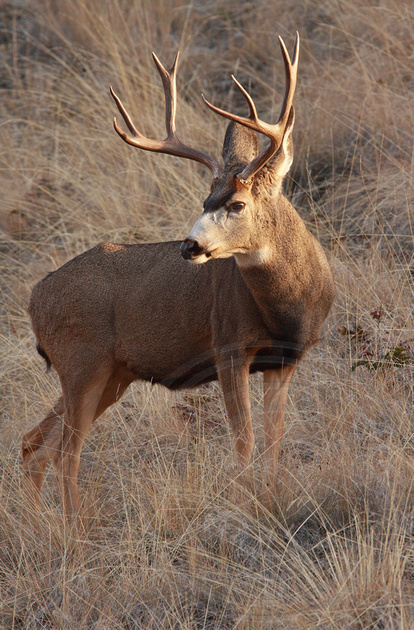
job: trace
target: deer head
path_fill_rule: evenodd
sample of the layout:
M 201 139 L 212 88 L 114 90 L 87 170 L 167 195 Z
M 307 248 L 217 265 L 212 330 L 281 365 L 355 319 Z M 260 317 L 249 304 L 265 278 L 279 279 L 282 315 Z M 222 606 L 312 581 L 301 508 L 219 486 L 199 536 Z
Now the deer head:
M 186 146 L 178 139 L 175 128 L 176 100 L 176 73 L 178 53 L 171 69 L 167 71 L 155 55 L 153 57 L 163 83 L 165 96 L 167 137 L 162 141 L 156 141 L 143 137 L 135 127 L 120 100 L 111 88 L 111 93 L 132 136 L 127 135 L 119 127 L 115 118 L 114 127 L 123 140 L 129 144 L 146 150 L 167 153 L 201 162 L 212 171 L 213 177 L 210 193 L 204 203 L 204 211 L 181 246 L 181 255 L 195 263 L 204 263 L 213 258 L 223 258 L 235 255 L 253 254 L 259 257 L 265 255 L 266 247 L 260 228 L 261 221 L 268 221 L 261 210 L 274 205 L 276 197 L 280 194 L 281 184 L 291 165 L 293 154 L 291 135 L 294 123 L 294 109 L 292 104 L 296 83 L 299 49 L 299 36 L 296 32 L 293 54 L 290 58 L 283 40 L 279 37 L 285 68 L 286 81 L 282 107 L 276 124 L 269 124 L 259 120 L 254 102 L 242 85 L 232 76 L 234 82 L 245 98 L 249 108 L 249 115 L 244 118 L 217 108 L 202 97 L 206 105 L 216 113 L 230 120 L 226 133 L 222 153 L 224 168 L 213 158 L 204 152 Z M 261 133 L 269 139 L 268 145 L 259 153 L 256 133 Z

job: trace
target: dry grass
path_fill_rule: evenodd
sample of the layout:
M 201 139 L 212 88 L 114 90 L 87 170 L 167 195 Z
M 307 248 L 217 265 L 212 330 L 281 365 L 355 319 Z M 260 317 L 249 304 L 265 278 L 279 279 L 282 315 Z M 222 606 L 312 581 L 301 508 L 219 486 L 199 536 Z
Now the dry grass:
M 0 623 L 2 628 L 135 628 L 385 628 L 414 628 L 414 577 L 413 254 L 414 11 L 408 0 L 361 4 L 353 0 L 316 2 L 197 2 L 41 0 L 1 3 L 1 207 L 1 391 Z M 250 490 L 238 484 L 220 390 L 214 387 L 177 395 L 139 383 L 97 423 L 84 449 L 80 475 L 89 535 L 87 542 L 73 540 L 62 520 L 52 470 L 46 480 L 39 535 L 20 527 L 22 470 L 19 453 L 21 434 L 41 417 L 58 395 L 57 376 L 46 374 L 36 354 L 26 312 L 29 290 L 45 273 L 103 239 L 130 242 L 181 238 L 198 215 L 208 188 L 208 174 L 196 164 L 132 150 L 119 141 L 110 126 L 114 110 L 106 88 L 112 83 L 147 134 L 163 135 L 162 91 L 150 58 L 152 48 L 168 64 L 178 47 L 182 52 L 179 76 L 179 130 L 182 137 L 218 156 L 225 125 L 201 106 L 199 92 L 233 110 L 242 106 L 228 79 L 233 71 L 253 92 L 261 115 L 270 120 L 279 110 L 282 68 L 275 37 L 279 32 L 291 46 L 295 29 L 301 31 L 302 51 L 297 99 L 296 156 L 286 193 L 328 250 L 339 292 L 321 343 L 302 363 L 291 387 L 279 480 L 272 502 L 260 497 L 261 395 L 259 379 L 252 379 L 253 412 L 258 445 Z

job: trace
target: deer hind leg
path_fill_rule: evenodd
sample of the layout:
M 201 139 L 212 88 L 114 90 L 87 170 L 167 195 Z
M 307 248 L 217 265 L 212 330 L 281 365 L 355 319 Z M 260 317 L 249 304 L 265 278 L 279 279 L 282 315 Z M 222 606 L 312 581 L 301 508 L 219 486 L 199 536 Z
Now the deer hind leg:
M 275 479 L 281 442 L 283 437 L 285 411 L 289 385 L 292 377 L 296 368 L 296 364 L 292 365 L 286 365 L 277 369 L 264 371 L 263 375 L 264 389 L 264 424 L 265 446 L 264 460 L 269 484 L 273 483 Z
M 249 384 L 249 369 L 248 364 L 243 362 L 238 365 L 235 360 L 230 366 L 231 359 L 226 361 L 224 365 L 217 364 L 218 376 L 223 392 L 226 409 L 229 417 L 233 433 L 234 445 L 242 471 L 246 470 L 251 461 L 251 457 L 254 445 L 254 439 L 250 411 Z
M 128 374 L 115 371 L 103 370 L 99 377 L 94 376 L 93 384 L 77 386 L 74 382 L 71 387 L 64 387 L 65 395 L 61 397 L 53 408 L 39 424 L 24 435 L 22 445 L 23 466 L 27 477 L 25 484 L 26 501 L 33 501 L 38 508 L 40 500 L 40 493 L 46 466 L 49 460 L 53 459 L 58 475 L 58 480 L 64 511 L 70 519 L 78 512 L 79 504 L 77 485 L 77 476 L 81 449 L 92 422 L 102 414 L 106 408 L 118 400 L 133 379 Z M 30 522 L 28 511 L 24 511 L 23 518 Z M 84 383 L 89 380 L 84 377 Z
M 80 505 L 77 480 L 82 446 L 93 421 L 97 419 L 106 409 L 120 398 L 133 379 L 130 375 L 111 369 L 95 374 L 93 382 L 79 394 L 79 388 L 73 387 L 65 395 L 65 422 L 60 447 L 52 458 L 56 467 L 62 505 L 65 514 L 71 524 L 76 520 L 79 526 L 79 509 Z
M 62 428 L 60 445 L 53 455 L 53 461 L 55 465 L 63 510 L 69 522 L 79 524 L 79 511 L 80 505 L 78 489 L 78 474 L 81 451 L 86 437 L 94 420 L 101 414 L 108 405 L 102 406 L 101 401 L 111 377 L 112 370 L 102 369 L 94 374 L 93 378 L 87 379 L 81 383 L 73 382 L 66 386 L 62 383 L 64 392 L 65 418 Z
M 25 494 L 38 506 L 40 499 L 40 492 L 44 476 L 44 472 L 47 464 L 51 457 L 59 450 L 62 436 L 62 427 L 64 408 L 63 397 L 61 397 L 52 409 L 40 423 L 25 434 L 22 440 L 22 449 L 23 467 L 26 475 L 25 490 Z
M 106 384 L 99 401 L 96 411 L 94 420 L 96 419 L 110 406 L 121 398 L 125 391 L 134 379 L 135 377 L 127 371 L 122 369 L 115 369 L 112 373 Z

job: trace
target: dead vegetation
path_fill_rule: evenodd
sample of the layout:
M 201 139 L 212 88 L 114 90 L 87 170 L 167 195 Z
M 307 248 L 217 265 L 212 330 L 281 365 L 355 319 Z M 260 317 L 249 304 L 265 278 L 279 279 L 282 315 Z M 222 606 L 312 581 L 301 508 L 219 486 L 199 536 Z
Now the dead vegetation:
M 414 622 L 413 259 L 413 96 L 414 14 L 411 2 L 387 0 L 362 6 L 354 0 L 315 2 L 193 2 L 49 0 L 40 2 L 2 2 L 0 31 L 1 185 L 1 389 L 0 626 L 6 628 L 261 628 L 411 628 Z M 46 484 L 38 533 L 20 527 L 22 471 L 20 457 L 20 437 L 58 397 L 57 375 L 47 375 L 35 351 L 26 311 L 29 290 L 43 275 L 99 241 L 138 242 L 183 237 L 198 214 L 209 185 L 208 174 L 195 163 L 133 151 L 120 142 L 112 128 L 113 106 L 107 88 L 112 83 L 147 135 L 163 136 L 163 101 L 150 56 L 153 49 L 167 65 L 180 48 L 178 127 L 181 138 L 218 156 L 225 127 L 201 104 L 200 93 L 229 110 L 244 107 L 230 84 L 232 71 L 252 92 L 262 117 L 269 120 L 279 110 L 283 76 L 275 46 L 278 33 L 291 45 L 296 28 L 301 34 L 302 48 L 296 105 L 295 160 L 286 193 L 329 252 L 338 294 L 322 340 L 301 365 L 291 387 L 279 480 L 272 503 L 261 497 L 261 390 L 259 380 L 251 379 L 258 446 L 249 489 L 237 482 L 220 390 L 216 386 L 175 395 L 139 383 L 97 423 L 85 447 L 80 473 L 89 540 L 74 541 L 63 523 L 51 475 Z

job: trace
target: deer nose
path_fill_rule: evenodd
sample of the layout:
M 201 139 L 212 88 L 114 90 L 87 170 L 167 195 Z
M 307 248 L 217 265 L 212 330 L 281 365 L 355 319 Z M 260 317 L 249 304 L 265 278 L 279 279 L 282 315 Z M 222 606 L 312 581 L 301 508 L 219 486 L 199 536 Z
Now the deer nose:
M 186 238 L 182 243 L 180 247 L 182 257 L 186 260 L 190 260 L 190 259 L 203 253 L 203 250 L 200 246 L 197 241 L 189 238 Z

